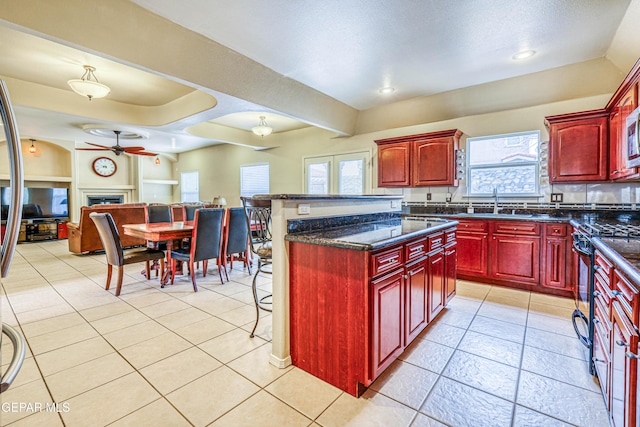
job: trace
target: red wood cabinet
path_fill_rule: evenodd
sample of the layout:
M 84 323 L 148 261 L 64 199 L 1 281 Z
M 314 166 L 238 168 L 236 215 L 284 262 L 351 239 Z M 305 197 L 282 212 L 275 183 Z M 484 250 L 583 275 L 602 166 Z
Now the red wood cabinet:
M 496 279 L 514 282 L 525 282 L 535 284 L 539 283 L 540 265 L 539 267 L 540 245 L 540 238 L 527 236 L 494 234 L 492 238 L 490 250 L 491 254 L 490 275 Z
M 542 267 L 543 271 L 542 286 L 550 288 L 565 290 L 571 290 L 571 262 L 571 248 L 572 242 L 568 234 L 568 226 L 564 224 L 546 224 L 544 228 L 543 253 Z
M 609 113 L 604 109 L 546 117 L 545 122 L 549 129 L 549 175 L 550 183 L 560 183 L 608 181 L 608 119 Z
M 379 376 L 397 357 L 403 351 L 405 342 L 404 337 L 405 329 L 404 308 L 405 304 L 403 270 L 398 270 L 389 275 L 372 281 L 371 285 L 372 305 L 372 378 Z
M 613 108 L 609 117 L 609 143 L 610 151 L 609 160 L 610 180 L 625 180 L 638 177 L 638 172 L 637 168 L 626 168 L 627 152 L 626 129 L 626 118 L 637 106 L 637 83 L 626 92 L 622 96 L 619 102 Z
M 430 323 L 441 312 L 444 307 L 446 300 L 445 259 L 444 250 L 445 249 L 441 248 L 429 254 L 428 261 L 428 275 L 429 291 L 428 306 L 429 310 L 428 317 Z
M 456 178 L 455 159 L 455 153 L 458 148 L 458 139 L 453 137 L 427 138 L 421 140 L 414 141 L 414 153 L 412 166 L 413 182 L 413 186 L 457 186 L 458 182 Z
M 461 220 L 458 227 L 457 240 L 458 244 L 457 249 L 457 274 L 464 275 L 479 277 L 486 277 L 488 270 L 488 225 L 487 221 L 477 220 Z
M 378 187 L 450 186 L 457 186 L 455 158 L 462 132 L 457 129 L 444 131 L 390 138 L 375 141 L 378 147 Z
M 290 288 L 290 325 L 291 357 L 294 365 L 357 397 L 380 375 L 443 308 L 446 300 L 446 291 L 453 295 L 455 289 L 446 289 L 445 273 L 448 268 L 455 272 L 455 256 L 446 257 L 444 247 L 455 247 L 455 229 L 439 232 L 428 239 L 424 237 L 372 252 L 293 242 L 289 242 Z
M 618 301 L 612 301 L 612 333 L 611 356 L 611 393 L 610 414 L 613 427 L 628 427 L 635 426 L 636 417 L 637 377 L 637 359 L 628 354 L 629 350 L 638 348 L 638 334 L 623 310 Z
M 445 251 L 444 255 L 445 259 L 445 286 L 446 294 L 445 303 L 447 303 L 455 296 L 456 290 L 456 286 L 457 274 L 456 270 L 457 262 L 457 242 L 453 242 L 455 243 L 445 246 Z
M 405 295 L 406 319 L 405 342 L 411 342 L 426 326 L 428 322 L 427 313 L 428 290 L 427 267 L 427 258 L 424 256 L 406 266 L 406 290 Z
M 394 143 L 390 143 L 378 146 L 378 187 L 407 187 L 411 185 L 411 178 L 410 159 L 412 150 L 410 142 L 398 142 Z

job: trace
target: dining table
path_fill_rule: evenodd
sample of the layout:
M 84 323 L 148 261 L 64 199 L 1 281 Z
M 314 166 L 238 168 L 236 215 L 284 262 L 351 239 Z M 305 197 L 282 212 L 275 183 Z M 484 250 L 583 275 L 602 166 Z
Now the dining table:
M 173 242 L 192 237 L 194 228 L 194 221 L 178 221 L 174 222 L 166 222 L 133 224 L 123 224 L 124 234 L 129 236 L 136 237 L 153 242 L 166 242 L 167 248 L 166 254 L 167 260 L 164 273 L 162 271 L 161 284 L 162 289 L 168 283 L 171 275 L 171 251 L 173 248 Z

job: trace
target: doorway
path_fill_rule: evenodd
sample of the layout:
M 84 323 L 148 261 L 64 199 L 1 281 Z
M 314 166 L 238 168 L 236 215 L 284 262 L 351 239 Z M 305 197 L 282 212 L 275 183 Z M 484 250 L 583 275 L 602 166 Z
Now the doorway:
M 371 151 L 366 151 L 325 156 L 309 157 L 304 158 L 304 178 L 305 186 L 304 190 L 306 194 L 325 194 L 358 195 L 371 193 Z

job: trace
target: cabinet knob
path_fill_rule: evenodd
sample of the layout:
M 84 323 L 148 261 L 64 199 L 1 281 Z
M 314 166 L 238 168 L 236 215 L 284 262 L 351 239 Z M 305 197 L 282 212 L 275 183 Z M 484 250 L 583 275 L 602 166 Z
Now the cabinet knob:
M 618 296 L 622 295 L 622 293 L 621 292 L 617 290 L 613 290 L 612 293 L 613 295 L 617 297 Z
M 593 357 L 593 361 L 597 363 L 605 363 L 605 361 L 597 358 L 595 357 Z
M 403 275 L 403 279 L 408 279 L 408 275 Z
M 625 354 L 627 358 L 634 359 L 640 359 L 640 356 L 637 355 L 631 352 L 626 352 Z
M 516 231 L 519 229 L 516 227 L 514 227 L 513 230 Z
M 601 293 L 599 291 L 595 291 L 594 290 L 593 295 L 597 297 L 600 296 L 601 296 Z
M 617 340 L 615 341 L 616 345 L 623 347 L 627 347 L 628 345 L 627 343 L 621 340 Z
M 601 269 L 603 267 L 596 265 L 593 267 L 595 271 L 597 271 Z

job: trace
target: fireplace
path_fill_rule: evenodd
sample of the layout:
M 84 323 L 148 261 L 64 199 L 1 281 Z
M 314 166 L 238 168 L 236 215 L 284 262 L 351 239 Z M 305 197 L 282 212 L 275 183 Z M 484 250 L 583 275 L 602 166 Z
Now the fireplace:
M 100 204 L 123 204 L 123 195 L 101 195 L 99 196 L 87 196 L 87 206 L 90 206 Z

